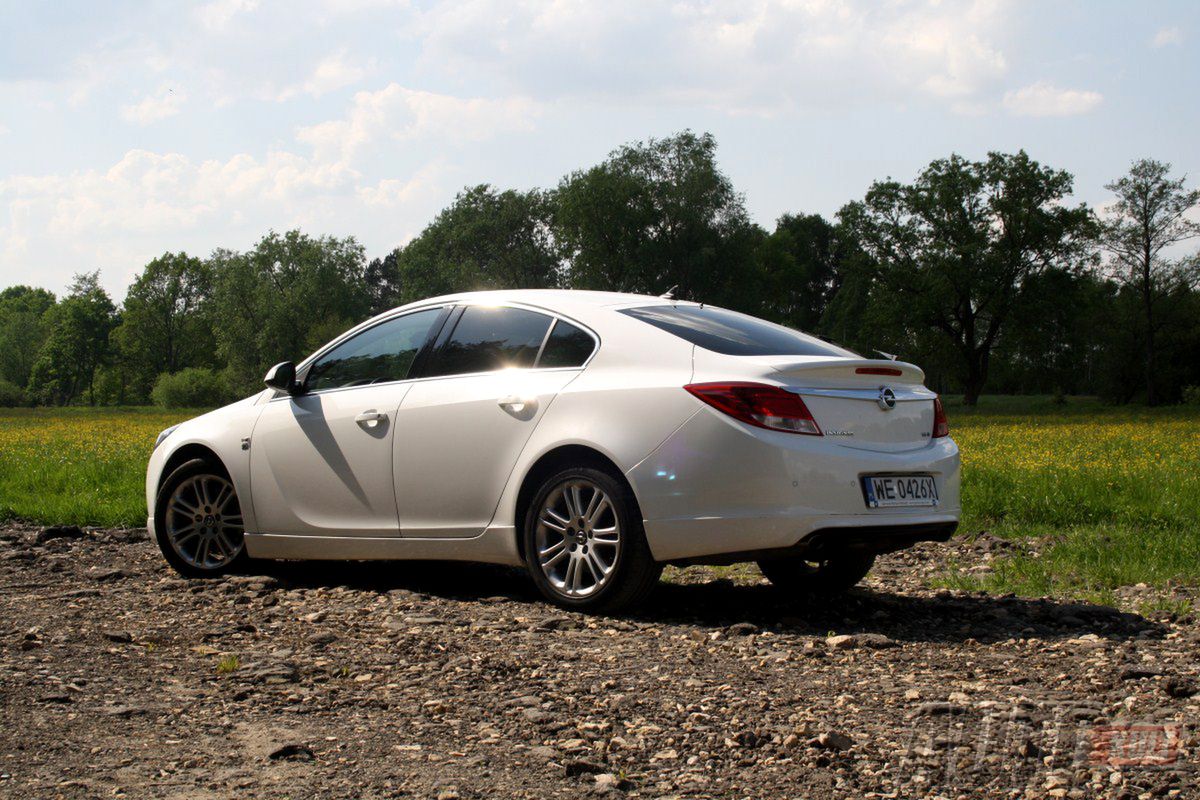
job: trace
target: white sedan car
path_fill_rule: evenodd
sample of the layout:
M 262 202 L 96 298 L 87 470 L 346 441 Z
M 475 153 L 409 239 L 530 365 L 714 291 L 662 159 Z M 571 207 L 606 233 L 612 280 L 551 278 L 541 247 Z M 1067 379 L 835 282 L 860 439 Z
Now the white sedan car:
M 948 540 L 958 521 L 960 458 L 937 396 L 923 386 L 922 370 L 903 362 L 868 359 L 798 331 L 720 308 L 656 297 L 584 291 L 526 290 L 459 294 L 411 304 L 361 323 L 298 364 L 280 363 L 266 375 L 266 391 L 161 432 L 147 471 L 148 525 L 169 564 L 189 577 L 222 573 L 245 559 L 451 559 L 524 566 L 547 598 L 568 607 L 613 611 L 636 604 L 653 588 L 665 564 L 756 562 L 773 584 L 803 592 L 829 592 L 851 587 L 868 572 L 876 556 L 926 540 Z

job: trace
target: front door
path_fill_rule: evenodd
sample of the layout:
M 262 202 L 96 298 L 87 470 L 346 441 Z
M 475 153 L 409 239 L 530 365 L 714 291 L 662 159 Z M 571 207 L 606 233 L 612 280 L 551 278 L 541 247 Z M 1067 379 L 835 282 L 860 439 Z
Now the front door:
M 257 422 L 251 440 L 251 488 L 260 532 L 271 534 L 355 536 L 369 537 L 396 536 L 399 532 L 392 467 L 392 451 L 397 410 L 412 384 L 406 380 L 415 358 L 444 312 L 440 309 L 427 309 L 388 319 L 335 346 L 312 363 L 303 376 L 305 392 L 298 396 L 282 396 L 271 400 Z

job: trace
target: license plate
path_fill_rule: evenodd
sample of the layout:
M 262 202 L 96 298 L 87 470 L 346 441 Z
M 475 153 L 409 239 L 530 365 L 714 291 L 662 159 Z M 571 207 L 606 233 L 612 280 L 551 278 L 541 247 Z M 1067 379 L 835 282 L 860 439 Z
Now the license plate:
M 921 506 L 934 506 L 938 504 L 937 488 L 933 477 L 926 475 L 881 475 L 862 477 L 863 493 L 867 506 L 871 508 L 886 507 Z

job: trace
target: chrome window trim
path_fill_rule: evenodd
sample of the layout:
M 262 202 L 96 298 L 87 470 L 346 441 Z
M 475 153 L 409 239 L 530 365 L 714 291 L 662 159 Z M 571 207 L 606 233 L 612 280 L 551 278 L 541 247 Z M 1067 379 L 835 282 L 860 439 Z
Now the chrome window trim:
M 512 372 L 556 372 L 579 371 L 585 369 L 595 357 L 600 348 L 601 340 L 598 334 L 588 326 L 571 317 L 546 308 L 519 302 L 486 302 L 452 301 L 405 309 L 381 318 L 373 318 L 349 330 L 304 360 L 296 367 L 297 374 L 307 369 L 320 358 L 354 336 L 403 316 L 432 309 L 477 306 L 492 308 L 515 308 L 537 312 L 551 319 L 533 367 L 517 368 Z M 566 367 L 540 367 L 536 366 L 550 334 L 560 319 L 582 330 L 592 338 L 594 343 L 593 350 L 581 365 Z M 497 369 L 477 372 L 412 378 L 347 387 L 338 387 L 305 393 L 299 397 L 320 395 L 393 385 L 408 384 L 437 380 L 448 380 L 496 374 Z M 276 392 L 267 402 L 296 399 L 287 393 Z

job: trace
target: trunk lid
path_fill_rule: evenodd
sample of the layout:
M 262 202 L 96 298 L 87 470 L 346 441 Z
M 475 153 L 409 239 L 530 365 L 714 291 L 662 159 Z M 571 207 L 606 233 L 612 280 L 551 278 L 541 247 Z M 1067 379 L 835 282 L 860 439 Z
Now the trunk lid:
M 931 440 L 934 426 L 934 393 L 923 386 L 924 374 L 915 364 L 879 359 L 852 359 L 831 357 L 759 356 L 748 357 L 714 356 L 697 348 L 696 353 L 696 374 L 766 381 L 779 384 L 800 395 L 826 438 L 847 447 L 884 452 L 895 452 L 923 447 Z
M 819 361 L 796 361 L 771 365 L 784 385 L 801 396 L 826 437 L 835 439 L 846 446 L 871 450 L 894 451 L 924 446 L 930 440 L 934 425 L 934 393 L 923 386 L 923 371 L 913 364 L 873 359 L 832 359 Z

